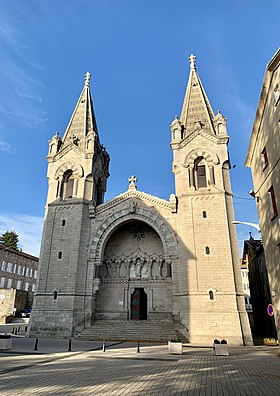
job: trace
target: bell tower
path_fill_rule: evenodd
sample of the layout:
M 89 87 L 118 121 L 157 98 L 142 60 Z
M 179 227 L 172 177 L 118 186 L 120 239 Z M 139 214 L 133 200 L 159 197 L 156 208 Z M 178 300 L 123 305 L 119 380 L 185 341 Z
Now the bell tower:
M 69 337 L 74 328 L 87 320 L 84 308 L 86 304 L 86 273 L 87 257 L 90 234 L 90 210 L 103 203 L 109 172 L 109 156 L 106 150 L 100 142 L 90 90 L 90 73 L 86 72 L 84 86 L 66 130 L 62 138 L 56 133 L 49 142 L 49 148 L 47 157 L 48 165 L 48 190 L 46 211 L 39 263 L 39 276 L 38 287 L 33 306 L 30 335 L 43 334 L 47 336 L 59 332 L 61 336 Z
M 187 267 L 186 292 L 186 298 L 182 304 L 181 311 L 186 307 L 196 307 L 190 314 L 180 318 L 187 330 L 190 342 L 199 342 L 199 337 L 193 335 L 202 324 L 201 332 L 211 340 L 225 334 L 229 334 L 228 330 L 233 322 L 235 330 L 230 336 L 237 343 L 241 341 L 246 344 L 251 344 L 252 340 L 244 300 L 241 278 L 237 239 L 235 227 L 232 223 L 234 216 L 230 178 L 230 165 L 227 146 L 229 139 L 226 126 L 226 118 L 218 111 L 215 116 L 196 69 L 196 57 L 192 54 L 189 58 L 190 66 L 189 77 L 181 113 L 180 119 L 176 116 L 171 125 L 171 146 L 173 153 L 173 164 L 172 169 L 175 176 L 176 195 L 178 199 L 178 221 L 177 230 L 190 255 Z M 204 317 L 205 310 L 209 312 L 207 324 Z
M 47 204 L 54 202 L 56 200 L 63 200 L 71 198 L 84 199 L 90 202 L 95 206 L 104 202 L 104 194 L 106 190 L 107 180 L 109 176 L 109 156 L 104 147 L 100 144 L 98 131 L 94 113 L 90 90 L 90 79 L 91 75 L 88 71 L 85 75 L 85 80 L 84 87 L 62 139 L 57 131 L 55 135 L 49 142 L 49 150 L 47 158 L 48 162 L 48 176 L 49 186 Z

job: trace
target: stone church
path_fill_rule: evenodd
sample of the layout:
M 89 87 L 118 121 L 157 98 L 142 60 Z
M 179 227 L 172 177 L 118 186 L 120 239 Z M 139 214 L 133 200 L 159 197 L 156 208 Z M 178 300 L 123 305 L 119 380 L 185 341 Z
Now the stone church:
M 252 341 L 244 300 L 240 270 L 236 231 L 232 223 L 234 216 L 229 172 L 230 168 L 227 146 L 229 138 L 226 127 L 226 118 L 219 112 L 215 115 L 197 72 L 195 56 L 190 55 L 190 72 L 180 118 L 175 118 L 171 125 L 171 147 L 173 154 L 173 169 L 176 189 L 168 201 L 137 190 L 137 180 L 135 176 L 130 176 L 128 190 L 104 203 L 104 196 L 107 184 L 110 157 L 100 141 L 90 91 L 90 73 L 85 74 L 85 83 L 67 128 L 62 139 L 58 133 L 49 141 L 48 162 L 48 195 L 40 258 L 39 281 L 31 317 L 30 336 L 43 337 L 77 337 L 81 339 L 134 340 L 166 340 L 176 337 L 197 344 L 211 344 L 215 338 L 226 338 L 229 343 L 237 345 L 250 345 Z

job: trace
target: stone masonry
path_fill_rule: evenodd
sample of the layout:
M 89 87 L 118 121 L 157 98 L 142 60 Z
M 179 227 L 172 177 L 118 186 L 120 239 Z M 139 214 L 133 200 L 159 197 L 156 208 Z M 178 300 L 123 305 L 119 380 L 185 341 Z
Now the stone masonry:
M 114 330 L 114 339 L 125 338 L 125 323 L 133 322 L 137 328 L 134 339 L 141 339 L 141 323 L 146 321 L 156 334 L 156 329 L 168 324 L 178 336 L 192 343 L 211 344 L 215 338 L 226 338 L 231 344 L 240 345 L 252 343 L 250 330 L 244 302 L 235 229 L 231 223 L 234 218 L 229 172 L 230 167 L 227 148 L 228 140 L 225 117 L 220 113 L 214 114 L 196 70 L 195 58 L 192 54 L 190 61 L 190 74 L 180 119 L 176 117 L 171 126 L 171 144 L 176 191 L 170 195 L 169 201 L 138 191 L 136 176 L 129 177 L 129 190 L 107 202 L 103 202 L 109 172 L 109 155 L 100 143 L 90 93 L 89 73 L 86 74 L 84 87 L 63 138 L 58 133 L 49 141 L 48 168 L 49 188 L 45 222 L 42 241 L 39 282 L 31 318 L 30 335 L 35 336 L 70 337 L 90 334 L 90 329 L 110 323 Z

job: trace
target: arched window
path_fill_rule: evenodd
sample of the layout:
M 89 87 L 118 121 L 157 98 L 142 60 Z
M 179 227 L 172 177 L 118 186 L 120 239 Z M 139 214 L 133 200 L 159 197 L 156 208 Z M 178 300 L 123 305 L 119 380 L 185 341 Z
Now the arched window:
M 209 296 L 210 300 L 214 300 L 214 293 L 211 289 L 209 292 Z
M 84 198 L 90 201 L 93 197 L 92 198 L 93 184 L 93 178 L 91 174 L 87 176 L 85 180 L 84 193 Z
M 65 199 L 66 198 L 70 198 L 73 196 L 74 180 L 74 176 L 72 170 L 69 170 L 65 172 L 62 183 L 61 196 L 61 198 Z
M 195 175 L 195 182 L 196 188 L 208 187 L 207 186 L 206 167 L 206 163 L 203 157 L 200 157 L 196 160 L 194 169 Z
M 96 205 L 102 204 L 103 202 L 103 185 L 101 179 L 102 178 L 99 178 L 96 186 Z

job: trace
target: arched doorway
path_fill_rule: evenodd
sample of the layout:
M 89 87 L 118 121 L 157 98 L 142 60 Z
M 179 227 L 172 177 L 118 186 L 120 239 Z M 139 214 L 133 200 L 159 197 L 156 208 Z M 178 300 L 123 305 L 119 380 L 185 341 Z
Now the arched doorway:
M 172 262 L 167 263 L 165 258 L 163 244 L 161 238 L 154 228 L 145 222 L 137 219 L 133 219 L 122 223 L 114 229 L 107 241 L 105 246 L 101 265 L 99 268 L 97 277 L 100 279 L 100 285 L 96 297 L 96 301 L 95 320 L 104 319 L 143 320 L 165 319 L 172 316 L 172 301 L 170 298 L 172 291 L 171 271 L 167 271 Z

